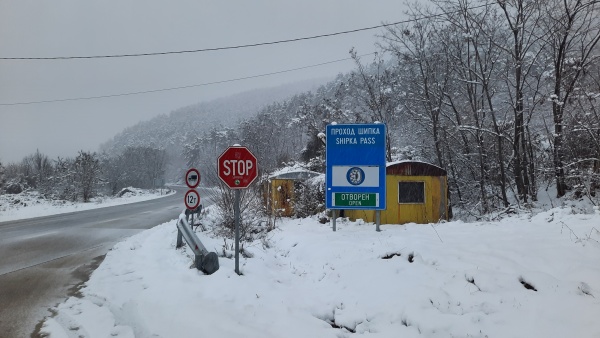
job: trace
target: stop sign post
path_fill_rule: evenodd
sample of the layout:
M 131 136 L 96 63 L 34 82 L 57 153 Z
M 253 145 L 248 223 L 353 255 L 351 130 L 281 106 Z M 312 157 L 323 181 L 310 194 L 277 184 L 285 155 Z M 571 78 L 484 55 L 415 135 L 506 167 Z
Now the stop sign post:
M 239 240 L 240 236 L 239 232 L 240 224 L 240 189 L 245 189 L 257 178 L 258 170 L 257 159 L 247 148 L 239 145 L 235 145 L 226 149 L 218 158 L 218 176 L 229 188 L 235 190 L 234 214 L 235 224 L 235 272 L 240 276 L 239 263 Z

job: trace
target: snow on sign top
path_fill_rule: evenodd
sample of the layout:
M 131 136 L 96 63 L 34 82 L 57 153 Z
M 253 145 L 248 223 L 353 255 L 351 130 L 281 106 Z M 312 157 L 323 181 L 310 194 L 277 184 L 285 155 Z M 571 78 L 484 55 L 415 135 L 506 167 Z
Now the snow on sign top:
M 185 179 L 186 179 L 186 185 L 191 189 L 195 188 L 200 184 L 201 178 L 199 171 L 195 168 L 192 168 L 187 171 Z

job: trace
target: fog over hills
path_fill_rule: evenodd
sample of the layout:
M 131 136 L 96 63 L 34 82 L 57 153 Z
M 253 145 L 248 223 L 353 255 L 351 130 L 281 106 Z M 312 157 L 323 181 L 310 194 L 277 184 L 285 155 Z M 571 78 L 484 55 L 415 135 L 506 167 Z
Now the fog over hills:
M 122 152 L 126 147 L 137 146 L 149 146 L 167 149 L 170 154 L 175 147 L 179 148 L 179 143 L 187 133 L 201 133 L 212 127 L 218 126 L 231 127 L 242 118 L 254 115 L 262 108 L 272 103 L 284 100 L 296 94 L 307 91 L 315 90 L 320 85 L 326 83 L 329 79 L 314 79 L 284 85 L 276 87 L 258 89 L 240 93 L 206 102 L 202 102 L 177 109 L 167 114 L 163 114 L 149 120 L 140 122 L 133 126 L 127 128 L 100 146 L 100 151 L 112 155 Z

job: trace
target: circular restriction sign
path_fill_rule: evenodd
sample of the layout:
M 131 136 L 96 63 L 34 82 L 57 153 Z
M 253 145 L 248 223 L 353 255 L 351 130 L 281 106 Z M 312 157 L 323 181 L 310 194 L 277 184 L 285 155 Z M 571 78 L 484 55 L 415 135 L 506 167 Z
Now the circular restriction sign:
M 192 210 L 196 209 L 200 204 L 200 196 L 199 194 L 196 190 L 192 189 L 187 191 L 184 197 L 184 200 L 186 208 Z
M 192 189 L 197 187 L 200 183 L 201 178 L 200 174 L 198 170 L 194 168 L 192 168 L 187 171 L 185 179 L 186 179 L 186 185 L 190 188 Z

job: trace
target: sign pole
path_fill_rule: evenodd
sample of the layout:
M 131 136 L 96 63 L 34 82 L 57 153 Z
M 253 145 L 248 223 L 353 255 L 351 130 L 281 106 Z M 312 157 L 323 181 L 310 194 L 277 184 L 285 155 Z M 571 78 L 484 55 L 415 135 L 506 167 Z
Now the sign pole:
M 237 188 L 235 191 L 234 213 L 235 225 L 235 272 L 239 275 L 241 274 L 239 268 L 239 252 L 240 230 L 239 232 L 240 224 L 240 192 Z
M 332 220 L 332 227 L 334 232 L 336 232 L 336 224 L 337 212 L 334 208 L 332 211 L 333 215 Z
M 382 231 L 380 229 L 380 221 L 381 211 L 379 210 L 377 210 L 375 211 L 376 215 L 376 231 L 378 232 Z

